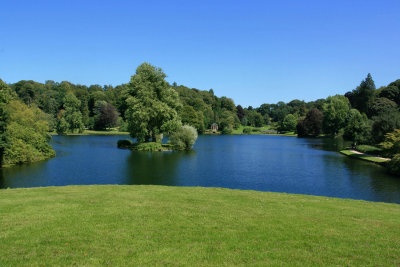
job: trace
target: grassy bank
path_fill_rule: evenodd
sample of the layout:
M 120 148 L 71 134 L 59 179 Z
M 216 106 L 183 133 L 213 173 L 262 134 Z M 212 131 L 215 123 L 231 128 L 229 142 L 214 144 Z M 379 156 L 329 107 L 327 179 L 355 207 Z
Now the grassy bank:
M 100 131 L 90 130 L 86 130 L 82 133 L 69 133 L 65 135 L 69 135 L 105 135 L 129 135 L 129 132 L 123 132 L 116 130 L 108 130 Z M 51 135 L 57 135 L 57 133 L 56 132 L 52 132 Z
M 188 265 L 227 265 L 276 265 L 280 266 L 337 265 L 343 266 L 354 265 L 365 266 L 369 265 L 388 266 L 400 264 L 400 205 L 310 196 L 224 189 L 150 186 L 71 186 L 28 189 L 0 190 L 0 266 L 89 265 Z
M 360 152 L 358 153 L 354 151 L 348 150 L 341 150 L 340 153 L 350 157 L 359 159 L 382 165 L 390 160 L 391 159 L 387 159 L 375 156 L 365 154 Z

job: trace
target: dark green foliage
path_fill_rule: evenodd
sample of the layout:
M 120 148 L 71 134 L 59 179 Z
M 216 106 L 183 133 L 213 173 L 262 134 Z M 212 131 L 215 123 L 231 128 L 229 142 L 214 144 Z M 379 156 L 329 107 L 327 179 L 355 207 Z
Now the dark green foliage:
M 359 86 L 354 90 L 353 90 L 351 95 L 348 95 L 351 105 L 362 113 L 367 113 L 368 109 L 370 103 L 373 98 L 375 89 L 376 89 L 374 82 L 371 75 L 369 74 L 368 74 L 365 80 L 363 80 Z
M 6 132 L 8 123 L 9 123 L 9 119 L 10 115 L 8 109 L 7 111 L 6 106 L 13 98 L 12 93 L 9 87 L 0 79 L 0 168 L 3 164 L 3 160 L 4 154 L 5 149 L 8 147 L 8 140 Z
M 393 101 L 397 103 L 398 104 L 400 104 L 400 89 L 397 87 L 393 85 L 392 86 L 388 86 L 382 89 L 380 93 L 379 92 L 379 97 L 383 97 Z
M 102 130 L 116 126 L 118 122 L 118 114 L 114 106 L 111 104 L 104 101 L 98 101 L 96 105 L 95 118 L 94 129 L 97 130 Z
M 242 118 L 243 119 L 245 115 L 245 111 L 241 105 L 239 105 L 236 107 L 237 113 L 237 115 L 240 121 L 242 122 Z
M 369 125 L 367 116 L 364 113 L 363 115 L 356 109 L 351 109 L 348 114 L 347 121 L 346 125 L 344 129 L 344 133 L 343 137 L 346 139 L 350 140 L 355 144 L 360 143 L 364 143 L 364 144 L 368 142 L 370 137 L 370 132 L 371 130 Z
M 123 139 L 125 140 L 118 140 L 117 145 L 118 148 L 123 149 L 127 149 L 131 147 L 132 145 L 132 141 L 128 139 Z
M 392 132 L 396 129 L 400 129 L 400 113 L 398 112 L 395 112 L 391 113 L 383 113 L 378 116 L 373 118 L 374 120 L 372 127 L 372 137 L 375 144 L 382 142 L 384 139 L 385 134 Z
M 56 131 L 58 135 L 62 135 L 66 134 L 69 129 L 69 125 L 65 119 L 66 118 L 61 117 L 61 118 L 57 120 L 56 127 Z
M 392 174 L 400 176 L 400 154 L 395 154 L 393 158 L 388 162 L 386 166 L 389 172 Z
M 370 117 L 375 116 L 379 116 L 380 114 L 397 112 L 398 110 L 398 105 L 393 101 L 388 99 L 388 98 L 381 97 L 376 99 L 370 104 L 368 115 L 369 114 Z
M 250 134 L 252 131 L 252 129 L 250 128 L 244 128 L 243 130 L 243 134 Z
M 307 114 L 305 119 L 299 121 L 296 128 L 297 130 L 298 136 L 302 137 L 309 136 L 315 137 L 319 136 L 322 132 L 323 118 L 323 113 L 319 110 L 315 108 L 312 108 Z
M 132 150 L 141 151 L 151 152 L 164 151 L 169 150 L 168 146 L 160 143 L 158 142 L 148 142 L 144 143 L 136 143 L 132 144 L 131 148 Z
M 381 155 L 383 150 L 381 148 L 369 145 L 357 145 L 356 150 L 366 154 L 377 155 Z

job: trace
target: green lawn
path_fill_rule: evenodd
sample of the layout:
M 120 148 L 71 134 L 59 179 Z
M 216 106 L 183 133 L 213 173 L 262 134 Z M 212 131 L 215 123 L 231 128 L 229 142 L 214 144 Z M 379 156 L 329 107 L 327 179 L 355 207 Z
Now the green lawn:
M 324 266 L 328 265 L 345 266 L 353 265 L 364 266 L 398 266 L 400 262 L 400 205 L 311 196 L 209 188 L 172 187 L 158 186 L 70 186 L 27 189 L 16 189 L 0 190 L 0 266 L 104 265 L 117 266 L 173 265 L 200 266 L 216 265 L 289 266 Z
M 363 160 L 379 164 L 384 163 L 388 161 L 388 159 L 386 159 L 378 157 L 362 154 L 355 153 L 349 150 L 343 150 L 339 152 L 347 156 Z
M 129 135 L 129 132 L 122 132 L 115 129 L 112 129 L 110 130 L 97 131 L 93 130 L 86 130 L 82 133 L 69 133 L 66 135 Z M 56 132 L 52 132 L 49 134 L 53 135 L 57 135 L 57 133 Z

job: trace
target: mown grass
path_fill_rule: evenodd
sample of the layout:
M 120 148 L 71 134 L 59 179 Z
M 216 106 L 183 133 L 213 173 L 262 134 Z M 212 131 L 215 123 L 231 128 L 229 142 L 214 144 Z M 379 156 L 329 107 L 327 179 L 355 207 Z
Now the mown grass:
M 371 162 L 380 164 L 383 163 L 390 161 L 387 159 L 371 156 L 368 155 L 355 153 L 349 150 L 343 150 L 339 152 L 347 156 L 363 160 Z
M 239 265 L 264 266 L 268 265 L 285 266 L 351 266 L 395 266 L 400 264 L 400 205 L 311 196 L 209 188 L 171 187 L 158 186 L 70 186 L 27 189 L 0 190 L 0 266 L 101 265 L 124 266 L 173 265 L 194 266 Z
M 279 133 L 277 132 L 267 132 L 270 131 L 277 131 L 270 126 L 272 125 L 266 125 L 262 127 L 245 126 L 241 125 L 236 129 L 232 130 L 232 134 L 235 135 L 239 135 L 243 134 L 248 135 L 273 135 L 292 136 L 296 136 L 298 135 L 294 132 Z M 249 131 L 248 133 L 244 132 L 244 129 L 250 129 L 250 133 Z
M 122 132 L 116 129 L 112 129 L 108 130 L 104 130 L 102 131 L 94 130 L 86 130 L 82 133 L 74 132 L 76 133 L 68 133 L 65 135 L 129 135 L 129 132 Z M 51 132 L 50 135 L 57 135 L 57 133 L 55 132 Z

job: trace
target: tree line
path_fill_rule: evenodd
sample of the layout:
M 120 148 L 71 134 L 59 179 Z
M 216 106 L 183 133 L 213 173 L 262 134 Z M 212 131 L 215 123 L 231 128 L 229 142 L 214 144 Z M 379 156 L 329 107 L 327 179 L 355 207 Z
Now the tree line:
M 330 136 L 341 135 L 355 144 L 378 144 L 384 141 L 387 134 L 400 127 L 400 79 L 378 89 L 377 90 L 370 74 L 354 89 L 343 95 L 330 96 L 325 99 L 307 102 L 295 99 L 287 103 L 281 101 L 275 104 L 264 103 L 258 107 L 235 105 L 234 101 L 227 97 L 217 97 L 212 89 L 206 91 L 188 87 L 175 83 L 169 84 L 165 79 L 166 75 L 159 69 L 145 62 L 137 70 L 128 83 L 116 86 L 108 85 L 87 85 L 74 84 L 66 81 L 60 82 L 48 81 L 41 83 L 29 80 L 24 80 L 11 84 L 2 83 L 12 97 L 30 110 L 35 109 L 40 111 L 35 113 L 45 125 L 46 130 L 64 134 L 82 132 L 86 129 L 103 130 L 118 127 L 120 131 L 134 132 L 135 137 L 143 141 L 156 140 L 160 134 L 173 128 L 178 119 L 182 125 L 192 125 L 200 134 L 207 131 L 213 123 L 217 123 L 222 134 L 230 134 L 235 129 L 246 127 L 258 127 L 267 126 L 280 132 L 295 132 L 301 137 L 314 137 L 324 134 Z M 166 120 L 169 124 L 161 127 L 158 122 Z M 0 128 L 7 128 L 2 115 L 2 122 Z M 146 124 L 141 123 L 143 118 L 147 118 Z M 136 100 L 139 95 L 142 102 Z M 3 137 L 2 144 L 7 143 Z M 156 81 L 155 85 L 150 81 Z M 158 114 L 164 114 L 161 118 Z

